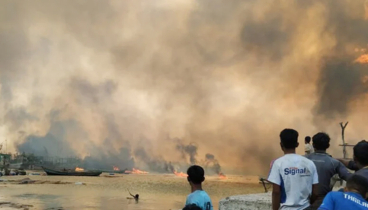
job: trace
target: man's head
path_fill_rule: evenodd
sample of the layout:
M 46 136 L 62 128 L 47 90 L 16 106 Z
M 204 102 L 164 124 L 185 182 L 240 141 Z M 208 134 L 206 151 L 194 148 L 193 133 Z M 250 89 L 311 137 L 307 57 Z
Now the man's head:
M 365 177 L 358 175 L 352 175 L 347 181 L 346 186 L 344 189 L 345 192 L 355 192 L 361 194 L 365 199 L 368 191 L 368 181 Z
M 186 205 L 183 209 L 184 210 L 200 210 L 202 209 L 195 204 L 188 204 L 190 205 Z
M 328 134 L 321 132 L 319 132 L 313 136 L 313 146 L 316 150 L 320 150 L 324 151 L 328 149 L 330 145 L 330 138 Z
M 305 144 L 309 144 L 311 140 L 311 137 L 310 136 L 306 136 L 305 139 Z
M 359 167 L 363 167 L 368 166 L 368 142 L 364 140 L 363 140 L 356 144 L 353 149 L 354 151 L 354 160 L 358 165 Z
M 204 169 L 201 167 L 197 165 L 193 165 L 188 168 L 187 173 L 188 177 L 187 178 L 188 182 L 192 185 L 199 185 L 205 180 L 204 173 Z
M 298 140 L 298 133 L 296 130 L 292 129 L 283 129 L 285 130 L 281 131 L 280 136 L 281 143 L 280 143 L 283 150 L 283 151 L 287 150 L 291 150 L 296 148 L 299 145 Z

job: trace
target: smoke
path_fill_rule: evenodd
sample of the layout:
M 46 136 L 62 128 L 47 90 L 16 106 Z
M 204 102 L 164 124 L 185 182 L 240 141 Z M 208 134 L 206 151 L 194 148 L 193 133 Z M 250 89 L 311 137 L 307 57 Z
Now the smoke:
M 183 164 L 199 162 L 196 158 L 211 154 L 215 155 L 223 170 L 254 173 L 267 170 L 271 160 L 280 154 L 278 134 L 285 126 L 297 129 L 301 135 L 310 135 L 321 130 L 328 132 L 333 139 L 339 138 L 339 120 L 349 120 L 352 127 L 346 134 L 351 139 L 363 138 L 367 133 L 364 124 L 368 116 L 365 112 L 367 64 L 353 61 L 367 51 L 368 37 L 367 13 L 364 0 L 318 1 L 246 1 L 234 0 L 226 1 L 214 0 L 100 1 L 94 0 L 36 1 L 22 2 L 3 0 L 0 5 L 0 112 L 3 116 L 0 121 L 0 135 L 13 143 L 13 151 L 20 150 L 42 154 L 66 156 L 75 155 L 99 166 L 146 167 L 152 170 L 165 172 Z M 175 139 L 183 139 L 180 147 Z M 186 148 L 192 142 L 194 146 Z
M 192 143 L 191 143 L 188 145 L 183 145 L 183 144 L 179 142 L 179 143 L 176 147 L 176 149 L 182 153 L 182 157 L 185 159 L 188 154 L 189 156 L 189 161 L 191 165 L 193 165 L 197 163 L 196 157 L 197 153 L 197 146 Z
M 218 161 L 213 154 L 206 154 L 205 157 L 205 167 L 210 167 L 211 163 L 212 164 L 211 169 L 217 174 L 221 174 L 223 175 L 221 171 L 221 166 Z

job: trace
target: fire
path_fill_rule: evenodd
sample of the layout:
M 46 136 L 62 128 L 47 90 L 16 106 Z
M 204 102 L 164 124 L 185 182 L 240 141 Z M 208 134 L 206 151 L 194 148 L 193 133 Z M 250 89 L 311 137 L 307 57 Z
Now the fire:
M 182 172 L 178 172 L 174 170 L 174 172 L 173 172 L 176 176 L 183 177 L 187 177 L 187 174 L 186 174 Z
M 116 171 L 120 171 L 120 169 L 118 168 L 119 167 L 113 166 L 113 170 Z
M 226 175 L 221 172 L 218 174 L 220 179 L 227 179 Z
M 135 174 L 148 174 L 148 172 L 139 170 L 139 169 L 132 168 L 132 171 L 126 171 L 126 173 Z
M 362 55 L 355 60 L 354 62 L 359 63 L 368 63 L 368 54 L 364 54 Z
M 81 172 L 79 171 L 84 171 L 84 169 L 82 168 L 77 167 L 76 166 L 75 171 Z

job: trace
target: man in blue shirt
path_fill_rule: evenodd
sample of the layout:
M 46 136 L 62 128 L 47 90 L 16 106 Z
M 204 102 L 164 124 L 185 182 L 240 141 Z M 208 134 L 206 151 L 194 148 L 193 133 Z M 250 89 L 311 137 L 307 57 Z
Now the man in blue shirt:
M 322 205 L 317 210 L 346 210 L 350 209 L 355 210 L 368 210 L 368 203 L 365 199 L 366 195 L 368 191 L 368 182 L 365 177 L 358 175 L 352 175 L 348 180 L 344 192 L 332 192 L 328 193 L 324 199 Z
M 192 193 L 187 196 L 186 205 L 194 204 L 201 208 L 201 210 L 213 210 L 213 206 L 210 198 L 206 192 L 202 189 L 202 183 L 205 179 L 204 174 L 204 169 L 201 167 L 197 165 L 192 165 L 194 166 L 189 167 L 187 171 L 187 175 L 188 175 L 187 179 L 191 187 L 191 192 Z

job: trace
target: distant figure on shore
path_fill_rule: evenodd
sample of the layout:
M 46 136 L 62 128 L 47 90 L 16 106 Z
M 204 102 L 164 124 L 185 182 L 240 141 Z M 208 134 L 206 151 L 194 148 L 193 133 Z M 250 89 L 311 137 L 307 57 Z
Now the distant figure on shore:
M 307 155 L 313 153 L 314 153 L 314 149 L 312 145 L 310 144 L 311 140 L 311 137 L 310 136 L 306 136 L 305 139 L 305 155 Z
M 333 189 L 333 185 L 331 183 L 331 178 L 336 174 L 338 174 L 340 178 L 346 181 L 351 175 L 343 164 L 337 160 L 333 158 L 328 154 L 326 152 L 330 145 L 330 138 L 328 134 L 320 132 L 314 135 L 312 141 L 313 139 L 313 145 L 315 152 L 305 156 L 307 158 L 314 162 L 316 166 L 319 181 L 318 188 L 317 198 L 315 202 L 311 205 L 313 209 L 317 209 L 322 203 L 325 196 Z
M 139 194 L 133 195 L 128 189 L 129 194 L 133 197 L 131 198 L 132 197 L 127 197 L 127 199 L 134 199 L 136 202 L 137 204 L 139 200 Z
M 186 206 L 181 210 L 203 210 L 201 208 L 194 204 L 191 204 Z
M 354 174 L 360 175 L 364 177 L 368 180 L 368 142 L 364 140 L 363 140 L 354 146 L 353 151 L 353 161 L 348 161 L 344 159 L 339 159 L 345 166 L 352 170 L 354 170 L 357 172 Z
M 197 205 L 202 210 L 213 210 L 213 207 L 212 202 L 210 198 L 206 192 L 202 189 L 202 183 L 205 179 L 204 174 L 204 169 L 201 167 L 197 165 L 192 165 L 194 166 L 189 167 L 187 171 L 187 179 L 191 187 L 191 194 L 188 195 L 186 201 L 186 206 L 193 204 Z
M 318 184 L 318 176 L 315 164 L 310 160 L 300 155 L 296 154 L 296 149 L 299 145 L 298 140 L 298 131 L 291 129 L 284 129 L 280 134 L 280 145 L 283 152 L 284 152 L 284 156 L 281 157 L 274 161 L 268 179 L 273 185 L 272 198 L 272 210 L 287 209 L 292 209 L 301 210 L 310 209 L 310 204 L 315 201 Z
M 322 205 L 317 209 L 320 210 L 368 210 L 368 203 L 365 199 L 368 191 L 368 181 L 366 178 L 359 175 L 352 175 L 348 180 L 345 188 L 343 193 L 338 191 L 328 193 L 324 199 Z

